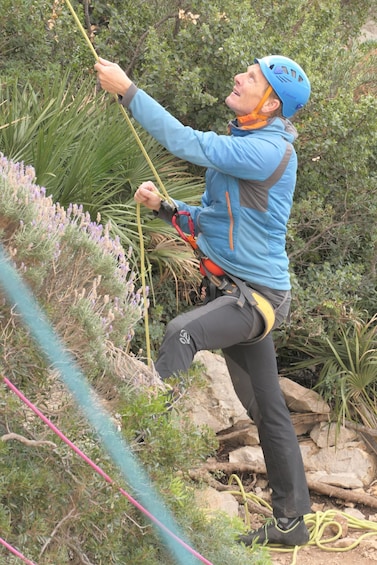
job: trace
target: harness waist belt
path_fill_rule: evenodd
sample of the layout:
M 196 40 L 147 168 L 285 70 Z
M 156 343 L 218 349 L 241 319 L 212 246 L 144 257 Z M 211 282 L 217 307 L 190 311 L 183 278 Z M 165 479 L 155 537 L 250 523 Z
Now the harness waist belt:
M 234 295 L 239 294 L 237 303 L 241 307 L 243 307 L 246 300 L 251 306 L 255 307 L 262 317 L 264 321 L 264 329 L 262 333 L 251 341 L 256 342 L 262 340 L 273 328 L 275 321 L 275 314 L 273 306 L 268 299 L 251 287 L 244 281 L 228 273 L 221 277 L 218 277 L 208 272 L 207 273 L 207 277 L 211 283 L 215 285 L 223 294 Z

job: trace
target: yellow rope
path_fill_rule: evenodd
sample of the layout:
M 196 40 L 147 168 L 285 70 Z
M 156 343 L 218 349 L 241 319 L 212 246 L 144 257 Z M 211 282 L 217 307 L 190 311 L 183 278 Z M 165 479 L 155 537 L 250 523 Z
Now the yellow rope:
M 146 280 L 145 257 L 144 241 L 141 222 L 140 208 L 140 204 L 136 205 L 138 230 L 140 243 L 140 250 L 141 264 L 140 271 L 143 295 L 144 313 L 146 341 L 146 352 L 148 365 L 151 366 L 150 336 L 149 331 L 148 306 L 148 300 L 146 292 Z M 119 107 L 127 123 L 155 178 L 160 188 L 161 192 L 157 192 L 161 199 L 167 201 L 171 204 L 172 202 L 157 171 L 154 166 L 133 124 L 124 107 L 119 104 Z M 80 31 L 91 51 L 97 62 L 99 58 L 85 30 L 72 5 L 70 0 L 65 0 L 68 7 Z
M 20 117 L 22 118 L 16 119 L 6 124 L 4 124 L 0 126 L 0 130 L 10 126 L 17 123 L 27 118 L 25 117 Z
M 307 545 L 311 546 L 315 546 L 327 552 L 346 552 L 356 548 L 363 540 L 372 537 L 377 537 L 377 523 L 362 519 L 358 519 L 344 512 L 335 510 L 326 510 L 328 511 L 304 515 L 305 523 L 309 531 L 310 537 L 309 541 Z M 245 508 L 245 525 L 247 530 L 250 530 L 250 516 L 247 501 L 249 500 L 272 511 L 271 506 L 264 500 L 250 492 L 246 493 L 241 481 L 237 475 L 232 474 L 229 479 L 228 483 L 229 485 L 234 481 L 238 483 L 239 491 L 226 491 L 238 497 L 241 497 Z M 300 546 L 290 548 L 282 546 L 268 546 L 269 551 L 287 553 L 292 553 L 292 560 L 290 565 L 296 565 L 298 553 Z M 349 536 L 349 530 L 366 531 L 344 547 L 339 547 L 333 544 L 342 538 Z M 348 529 L 343 531 L 346 523 Z M 325 532 L 328 537 L 324 537 Z M 328 535 L 330 531 L 332 535 Z
M 151 364 L 151 359 L 150 336 L 149 327 L 148 304 L 148 300 L 146 290 L 146 284 L 145 261 L 145 254 L 142 228 L 140 210 L 140 204 L 137 204 L 136 208 L 137 220 L 138 231 L 140 243 L 140 258 L 141 270 L 142 286 L 143 294 L 144 316 L 144 320 L 146 340 L 146 354 L 148 366 L 152 365 Z

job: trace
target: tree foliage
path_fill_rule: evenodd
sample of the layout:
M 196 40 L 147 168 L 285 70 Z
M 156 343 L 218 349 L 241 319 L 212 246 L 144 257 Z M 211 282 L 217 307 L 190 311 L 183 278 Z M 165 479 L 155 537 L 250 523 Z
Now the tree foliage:
M 105 19 L 97 13 L 103 2 L 94 0 L 92 4 L 92 18 L 96 28 L 94 43 L 103 56 L 116 60 L 129 72 L 136 82 L 186 123 L 201 129 L 213 128 L 224 131 L 229 115 L 223 101 L 231 88 L 234 74 L 241 71 L 257 57 L 280 52 L 295 59 L 303 65 L 313 83 L 313 102 L 326 100 L 333 79 L 331 68 L 340 53 L 357 37 L 371 2 L 365 0 L 352 7 L 346 2 L 326 0 L 320 2 L 311 0 L 251 3 L 247 0 L 236 2 L 226 0 L 210 2 L 200 0 L 188 4 L 168 1 L 147 3 L 130 1 L 106 3 L 107 13 Z

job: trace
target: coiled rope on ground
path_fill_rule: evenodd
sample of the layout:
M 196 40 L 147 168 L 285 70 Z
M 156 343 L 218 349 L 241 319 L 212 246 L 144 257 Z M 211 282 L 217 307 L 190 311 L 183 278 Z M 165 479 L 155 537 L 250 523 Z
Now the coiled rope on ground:
M 310 537 L 308 544 L 301 547 L 315 546 L 324 551 L 329 552 L 347 552 L 352 550 L 359 546 L 362 541 L 368 538 L 377 537 L 377 522 L 356 518 L 344 512 L 336 510 L 328 510 L 323 512 L 319 511 L 304 516 L 305 523 L 309 531 Z M 245 509 L 245 520 L 246 528 L 250 530 L 250 514 L 247 502 L 249 500 L 255 504 L 268 509 L 272 512 L 272 508 L 269 503 L 251 492 L 246 492 L 241 480 L 237 475 L 232 474 L 229 479 L 229 484 L 236 482 L 239 488 L 239 491 L 226 491 L 234 496 L 240 497 Z M 289 548 L 277 545 L 275 546 L 268 546 L 270 551 L 285 553 L 293 553 L 292 558 L 291 565 L 296 565 L 298 553 L 300 547 Z M 357 533 L 364 532 L 353 541 L 342 547 L 333 544 L 348 534 L 351 529 Z M 327 534 L 331 532 L 330 536 Z

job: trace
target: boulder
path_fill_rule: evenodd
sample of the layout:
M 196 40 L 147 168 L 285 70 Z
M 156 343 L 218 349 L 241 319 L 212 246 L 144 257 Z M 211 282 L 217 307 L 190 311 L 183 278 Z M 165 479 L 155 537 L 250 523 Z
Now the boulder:
M 195 496 L 197 505 L 210 514 L 220 511 L 224 512 L 233 517 L 239 516 L 239 504 L 232 494 L 225 492 L 220 492 L 211 487 L 195 491 Z
M 329 447 L 319 448 L 312 440 L 307 440 L 299 443 L 303 457 L 304 465 L 306 472 L 321 472 L 330 476 L 335 476 L 336 482 L 328 483 L 347 488 L 356 488 L 359 486 L 368 486 L 375 478 L 377 469 L 375 456 L 368 452 L 363 442 L 356 441 L 347 443 L 342 447 Z M 347 474 L 347 480 L 342 485 L 340 479 Z M 350 477 L 352 474 L 354 481 L 354 485 L 350 487 Z
M 260 446 L 246 446 L 235 450 L 229 453 L 229 462 L 244 465 L 250 466 L 255 473 L 261 473 L 266 474 L 266 468 L 263 454 L 262 450 Z
M 334 423 L 322 422 L 322 423 L 315 425 L 310 434 L 311 439 L 315 442 L 318 447 L 330 447 L 334 446 L 341 447 L 350 442 L 351 441 L 357 440 L 357 433 L 355 430 L 349 429 L 344 426 L 339 426 Z
M 331 411 L 329 405 L 323 400 L 319 394 L 312 390 L 304 387 L 285 377 L 280 377 L 280 386 L 283 392 L 288 408 L 293 412 L 303 413 L 310 412 L 320 414 L 327 414 Z

